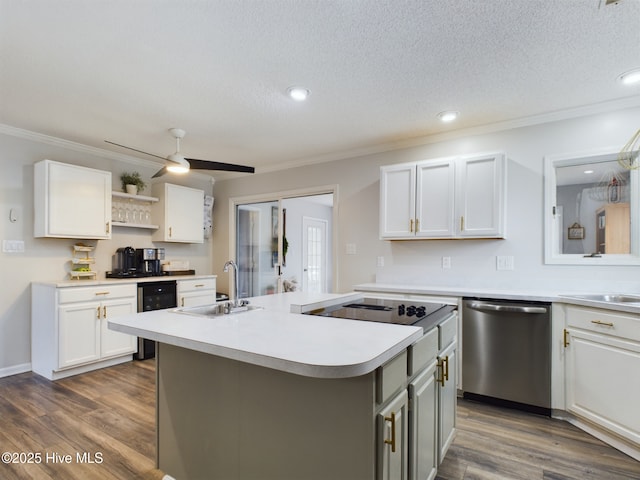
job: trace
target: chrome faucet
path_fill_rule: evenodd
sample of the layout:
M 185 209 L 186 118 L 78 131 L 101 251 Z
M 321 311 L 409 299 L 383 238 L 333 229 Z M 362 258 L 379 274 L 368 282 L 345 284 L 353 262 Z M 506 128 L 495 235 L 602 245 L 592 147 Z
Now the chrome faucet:
M 232 307 L 236 308 L 241 306 L 238 297 L 239 284 L 238 273 L 238 265 L 232 260 L 228 260 L 224 265 L 223 271 L 228 274 L 229 270 L 229 267 L 233 267 L 234 271 L 234 293 L 233 298 L 230 303 Z

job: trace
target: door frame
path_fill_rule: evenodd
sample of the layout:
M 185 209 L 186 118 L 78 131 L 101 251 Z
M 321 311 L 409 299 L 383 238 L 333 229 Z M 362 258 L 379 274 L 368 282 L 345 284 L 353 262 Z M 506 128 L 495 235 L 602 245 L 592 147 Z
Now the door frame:
M 234 197 L 229 197 L 229 210 L 228 214 L 229 224 L 229 255 L 231 259 L 236 259 L 236 209 L 238 205 L 263 202 L 278 201 L 278 263 L 281 263 L 282 255 L 282 234 L 283 222 L 281 200 L 316 195 L 333 194 L 333 199 L 331 227 L 332 248 L 330 254 L 333 275 L 332 273 L 331 292 L 337 292 L 339 287 L 338 282 L 339 274 L 338 270 L 337 257 L 335 253 L 338 239 L 338 204 L 338 184 L 326 185 L 290 190 Z M 281 277 L 278 277 L 278 292 L 282 292 Z M 227 288 L 232 291 L 231 277 Z

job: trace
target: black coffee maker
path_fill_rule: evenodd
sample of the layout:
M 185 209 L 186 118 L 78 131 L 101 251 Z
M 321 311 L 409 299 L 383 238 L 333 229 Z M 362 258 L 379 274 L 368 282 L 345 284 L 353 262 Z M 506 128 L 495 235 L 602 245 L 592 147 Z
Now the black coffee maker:
M 164 249 L 148 248 L 144 248 L 135 250 L 137 271 L 140 276 L 157 276 L 162 274 L 160 262 L 161 258 L 157 251 L 162 250 L 164 253 Z
M 137 272 L 136 259 L 136 252 L 134 248 L 130 246 L 118 248 L 113 258 L 112 272 L 114 276 L 125 277 L 135 277 Z

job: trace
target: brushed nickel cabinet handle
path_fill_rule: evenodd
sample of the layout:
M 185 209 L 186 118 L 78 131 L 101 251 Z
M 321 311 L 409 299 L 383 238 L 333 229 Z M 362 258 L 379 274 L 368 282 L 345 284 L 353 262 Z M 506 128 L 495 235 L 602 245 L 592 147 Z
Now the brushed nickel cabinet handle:
M 413 226 L 414 220 L 412 219 L 410 219 L 410 232 L 413 233 Z
M 98 305 L 97 310 L 97 318 L 100 319 L 101 317 L 100 305 L 99 307 Z
M 169 237 L 172 237 L 172 227 L 169 227 Z
M 103 306 L 103 318 L 107 319 L 107 307 L 105 306 Z
M 563 342 L 565 349 L 569 344 L 570 346 L 570 342 L 568 341 L 569 331 L 566 329 L 564 329 L 563 336 Z
M 203 284 L 197 284 L 193 286 L 196 288 L 200 288 L 206 286 Z
M 461 216 L 460 219 L 460 230 L 463 231 L 464 231 L 464 216 Z
M 605 322 L 598 320 L 592 320 L 591 323 L 604 326 L 613 327 L 614 327 L 614 323 L 610 322 Z
M 96 292 L 95 295 L 98 296 L 109 295 L 110 293 L 110 291 L 102 291 L 100 292 Z
M 108 221 L 106 224 L 106 233 L 109 233 L 110 229 L 110 225 Z
M 415 233 L 418 233 L 419 227 L 419 220 L 417 217 L 415 220 Z
M 384 417 L 384 420 L 390 422 L 391 424 L 391 439 L 385 439 L 383 443 L 391 445 L 391 452 L 395 454 L 396 448 L 396 435 L 395 414 L 396 413 L 392 412 L 390 417 Z

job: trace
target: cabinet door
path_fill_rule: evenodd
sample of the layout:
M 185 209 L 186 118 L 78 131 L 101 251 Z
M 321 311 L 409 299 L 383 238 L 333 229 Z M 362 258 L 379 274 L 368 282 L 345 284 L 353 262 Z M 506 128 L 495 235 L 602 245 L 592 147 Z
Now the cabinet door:
M 442 462 L 455 436 L 457 395 L 456 381 L 457 371 L 457 342 L 455 341 L 441 353 L 438 358 L 442 366 L 441 368 L 440 377 L 444 381 L 439 383 L 439 409 L 438 444 L 439 452 L 438 465 Z
M 166 222 L 164 226 L 165 240 L 170 242 L 203 243 L 203 219 L 204 191 L 170 184 L 166 184 L 165 215 Z
M 94 361 L 100 359 L 100 321 L 98 317 L 101 306 L 99 302 L 90 302 L 80 304 L 68 305 L 59 307 L 59 319 L 58 336 L 59 342 L 58 363 L 60 369 Z
M 462 237 L 484 237 L 499 238 L 504 236 L 505 178 L 505 158 L 503 154 L 491 154 L 482 156 L 467 157 L 459 159 L 457 163 L 456 208 L 456 224 L 457 234 Z
M 380 238 L 403 238 L 415 236 L 415 209 L 416 187 L 416 167 L 414 163 L 380 167 Z
M 409 414 L 410 421 L 409 430 L 411 448 L 409 452 L 409 471 L 411 480 L 432 480 L 437 473 L 438 461 L 438 433 L 437 426 L 438 404 L 438 388 L 436 382 L 436 363 L 434 362 L 409 384 L 409 395 L 411 408 Z
M 41 222 L 40 216 L 36 215 L 35 236 L 103 239 L 110 238 L 111 198 L 111 173 L 109 172 L 55 162 L 45 161 L 42 172 L 36 167 L 36 175 L 45 175 L 46 179 L 44 191 L 36 192 L 36 208 L 39 208 L 39 196 L 44 202 L 44 217 Z M 43 228 L 37 224 L 44 222 Z
M 455 236 L 454 219 L 455 163 L 453 159 L 437 161 L 428 161 L 417 165 L 416 217 L 416 236 L 435 238 L 442 237 L 451 237 Z
M 136 297 L 128 298 L 103 302 L 100 307 L 101 335 L 101 358 L 130 354 L 137 350 L 137 337 L 108 329 L 108 319 L 137 312 L 137 306 Z
M 408 424 L 407 419 L 408 396 L 407 391 L 403 389 L 377 416 L 377 460 L 378 464 L 377 473 L 377 480 L 405 480 L 407 476 L 407 445 L 408 435 L 407 428 Z
M 568 344 L 566 348 L 566 410 L 587 419 L 635 443 L 640 445 L 640 416 L 638 412 L 638 400 L 640 396 L 640 382 L 638 378 L 640 370 L 640 344 L 613 337 L 573 329 L 569 329 Z

